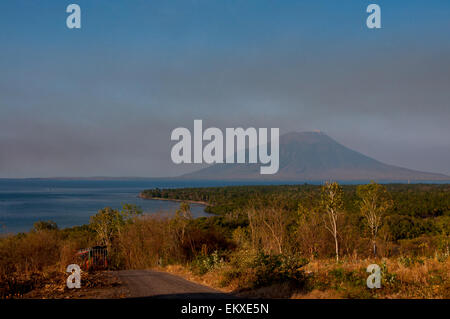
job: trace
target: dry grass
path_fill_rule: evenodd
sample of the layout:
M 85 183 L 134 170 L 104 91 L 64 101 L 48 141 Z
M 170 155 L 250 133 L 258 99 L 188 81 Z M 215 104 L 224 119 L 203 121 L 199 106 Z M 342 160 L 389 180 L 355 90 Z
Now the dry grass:
M 291 299 L 342 299 L 342 295 L 338 292 L 335 290 L 328 289 L 324 290 L 315 289 L 308 293 L 294 293 L 291 297 Z
M 422 298 L 431 299 L 450 298 L 450 259 L 443 261 L 439 261 L 434 258 L 423 258 L 411 264 L 406 263 L 402 258 L 397 258 L 393 259 L 371 260 L 348 260 L 339 265 L 330 260 L 323 260 L 313 261 L 305 267 L 305 270 L 314 274 L 315 280 L 319 285 L 323 283 L 324 288 L 320 290 L 325 294 L 330 293 L 330 289 L 326 289 L 326 284 L 331 284 L 340 297 L 348 297 L 348 294 L 354 293 L 359 291 L 362 297 L 366 296 L 372 298 Z M 364 287 L 356 287 L 354 286 L 363 283 L 369 274 L 365 272 L 368 265 L 374 263 L 380 265 L 382 269 L 382 289 L 370 290 Z M 336 274 L 343 274 L 342 279 Z M 311 297 L 318 295 L 315 292 Z M 332 293 L 333 299 L 336 294 Z
M 39 283 L 40 284 L 31 291 L 20 297 L 27 299 L 100 299 L 125 298 L 129 293 L 128 289 L 124 286 L 120 280 L 109 271 L 100 271 L 95 273 L 82 272 L 81 279 L 82 287 L 79 289 L 67 289 L 66 282 L 67 274 L 58 273 L 53 277 Z
M 174 265 L 158 269 L 184 277 L 189 280 L 218 289 L 225 292 L 231 292 L 240 297 L 249 298 L 279 298 L 312 299 L 371 298 L 385 299 L 402 298 L 413 299 L 417 298 L 426 299 L 450 299 L 450 259 L 439 261 L 434 258 L 421 259 L 412 264 L 408 264 L 400 258 L 391 259 L 373 260 L 369 259 L 359 260 L 345 260 L 338 264 L 332 259 L 324 259 L 311 261 L 304 269 L 309 279 L 306 288 L 298 290 L 287 283 L 275 284 L 267 287 L 255 288 L 243 287 L 239 285 L 246 280 L 237 278 L 231 281 L 223 288 L 224 276 L 229 269 L 227 264 L 203 275 L 194 274 L 188 266 Z M 366 286 L 366 280 L 369 275 L 366 271 L 367 266 L 374 263 L 379 264 L 383 272 L 382 288 L 370 290 Z
M 160 271 L 164 271 L 184 278 L 190 281 L 196 282 L 196 283 L 211 287 L 215 289 L 219 290 L 223 292 L 229 293 L 233 291 L 232 287 L 228 286 L 223 288 L 220 284 L 220 276 L 215 272 L 209 272 L 203 275 L 199 275 L 192 272 L 188 266 L 176 265 L 167 265 L 169 266 L 155 268 L 153 269 Z
M 34 289 L 41 288 L 46 285 L 51 285 L 55 282 L 61 282 L 65 283 L 66 271 L 67 266 L 75 261 L 75 253 L 78 248 L 76 241 L 67 239 L 63 239 L 59 231 L 38 231 L 25 234 L 1 238 L 0 243 L 0 298 L 8 298 L 21 297 Z

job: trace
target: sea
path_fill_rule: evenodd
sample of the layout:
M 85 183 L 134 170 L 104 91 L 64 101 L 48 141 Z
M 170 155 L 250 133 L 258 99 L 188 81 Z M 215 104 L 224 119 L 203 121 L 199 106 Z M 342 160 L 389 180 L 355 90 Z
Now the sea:
M 146 189 L 159 188 L 201 187 L 227 185 L 227 182 L 198 182 L 162 179 L 96 180 L 87 179 L 83 180 L 70 179 L 66 180 L 58 179 L 0 179 L 0 234 L 12 234 L 29 231 L 36 221 L 55 221 L 59 228 L 64 228 L 87 224 L 91 216 L 96 214 L 101 208 L 110 207 L 118 210 L 125 204 L 134 204 L 139 206 L 145 214 L 174 214 L 181 203 L 174 201 L 149 200 L 138 198 L 139 193 Z M 191 210 L 194 217 L 209 216 L 204 210 L 205 206 L 200 204 L 191 204 Z
M 174 201 L 149 200 L 138 198 L 139 193 L 145 189 L 162 188 L 211 187 L 238 185 L 250 185 L 303 184 L 303 182 L 273 182 L 211 181 L 201 181 L 166 179 L 0 179 L 0 235 L 7 234 L 12 234 L 29 231 L 36 221 L 55 221 L 59 228 L 64 228 L 88 224 L 91 216 L 96 214 L 102 208 L 109 207 L 120 210 L 124 204 L 134 204 L 140 207 L 145 214 L 174 214 L 181 203 Z M 209 216 L 205 211 L 205 206 L 200 204 L 190 204 L 192 213 L 195 218 Z M 359 182 L 343 183 L 348 184 L 368 183 L 368 180 Z M 308 184 L 320 184 L 323 182 L 317 181 Z

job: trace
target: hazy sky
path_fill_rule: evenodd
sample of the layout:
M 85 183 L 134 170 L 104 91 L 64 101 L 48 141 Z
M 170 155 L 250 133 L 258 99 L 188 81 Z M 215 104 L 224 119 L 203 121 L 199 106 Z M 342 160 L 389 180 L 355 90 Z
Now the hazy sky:
M 177 1 L 99 0 L 43 1 L 1 0 L 0 5 L 0 177 L 105 176 L 172 176 L 197 168 L 193 166 L 175 166 L 170 160 L 170 131 L 179 126 L 192 128 L 194 119 L 203 119 L 204 126 L 235 127 L 279 127 L 282 132 L 320 129 L 344 145 L 387 163 L 414 169 L 450 174 L 450 1 L 312 0 L 307 1 L 255 0 L 183 0 Z M 382 7 L 382 30 L 370 30 L 365 26 L 366 6 L 375 2 Z M 78 3 L 82 10 L 82 30 L 69 30 L 66 26 L 66 5 Z

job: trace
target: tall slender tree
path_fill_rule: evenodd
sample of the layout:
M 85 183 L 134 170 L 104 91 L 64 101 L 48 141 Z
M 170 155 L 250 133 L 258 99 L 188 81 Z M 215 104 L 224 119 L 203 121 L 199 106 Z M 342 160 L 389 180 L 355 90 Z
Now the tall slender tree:
M 387 210 L 391 208 L 393 205 L 390 195 L 384 186 L 373 182 L 366 185 L 359 185 L 357 188 L 357 195 L 359 198 L 359 205 L 360 211 L 366 222 L 371 238 L 373 256 L 376 256 L 377 252 L 376 240 L 379 229 L 382 226 L 383 218 Z
M 326 228 L 332 235 L 334 239 L 335 243 L 335 247 L 336 261 L 339 262 L 339 252 L 338 231 L 339 219 L 342 214 L 343 208 L 343 191 L 341 186 L 336 182 L 327 182 L 322 186 L 321 207 L 324 214 L 324 224 Z

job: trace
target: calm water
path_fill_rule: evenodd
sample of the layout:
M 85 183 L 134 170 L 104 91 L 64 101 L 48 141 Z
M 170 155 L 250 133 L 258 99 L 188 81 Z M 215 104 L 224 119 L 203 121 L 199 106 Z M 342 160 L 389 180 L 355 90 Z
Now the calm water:
M 135 204 L 141 207 L 145 213 L 155 213 L 160 212 L 173 214 L 179 206 L 179 202 L 151 200 L 144 200 L 137 197 L 142 190 L 152 188 L 206 187 L 213 186 L 271 184 L 280 184 L 276 182 L 263 182 L 193 181 L 159 180 L 155 179 L 143 180 L 56 180 L 28 179 L 20 180 L 0 179 L 0 233 L 16 233 L 30 230 L 35 222 L 39 220 L 51 220 L 56 222 L 60 228 L 70 227 L 89 223 L 90 216 L 94 215 L 98 210 L 108 206 L 113 208 L 120 209 L 124 203 Z M 190 204 L 194 217 L 207 216 L 202 205 Z M 281 184 L 297 184 L 291 182 Z
M 167 179 L 113 180 L 87 180 L 33 179 L 0 179 L 0 234 L 22 232 L 30 230 L 35 222 L 39 220 L 52 220 L 61 228 L 70 227 L 89 223 L 90 216 L 96 214 L 98 210 L 108 206 L 119 210 L 125 204 L 135 204 L 141 207 L 145 213 L 155 213 L 159 212 L 173 214 L 179 206 L 179 202 L 151 200 L 145 200 L 138 198 L 138 193 L 145 189 L 156 188 L 202 187 L 215 186 L 240 185 L 248 184 L 249 185 L 262 184 L 257 182 L 203 181 L 171 180 Z M 191 209 L 194 217 L 209 216 L 204 211 L 204 205 L 191 204 Z
M 179 206 L 179 202 L 151 200 L 144 200 L 137 197 L 140 191 L 150 188 L 170 188 L 196 186 L 204 186 L 199 183 L 190 183 L 185 181 L 131 180 L 120 181 L 116 180 L 39 180 L 31 179 L 29 180 L 0 180 L 0 233 L 14 233 L 31 230 L 34 222 L 41 220 L 51 220 L 56 222 L 60 228 L 69 227 L 88 223 L 90 216 L 94 215 L 98 210 L 107 206 L 119 209 L 126 203 L 135 204 L 141 207 L 145 213 L 154 213 L 158 212 L 173 213 Z M 191 209 L 195 217 L 206 216 L 203 205 L 191 204 Z

